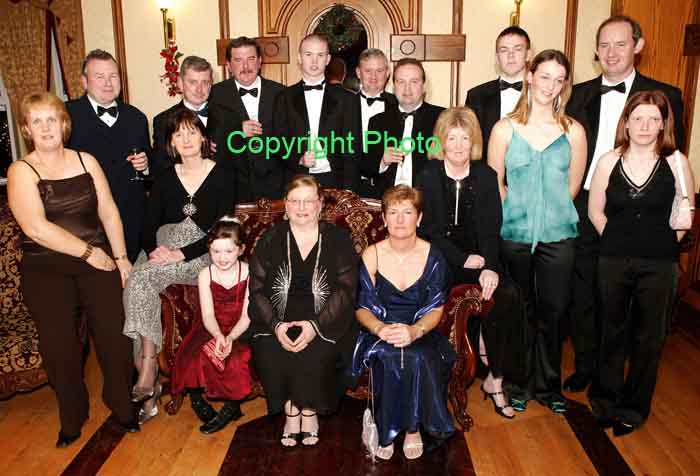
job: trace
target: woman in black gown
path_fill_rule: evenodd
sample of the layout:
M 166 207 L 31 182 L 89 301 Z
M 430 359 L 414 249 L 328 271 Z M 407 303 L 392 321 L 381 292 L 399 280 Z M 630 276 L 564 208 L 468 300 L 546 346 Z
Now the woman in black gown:
M 345 364 L 349 364 L 356 333 L 354 322 L 354 306 L 358 275 L 358 258 L 347 232 L 319 219 L 323 203 L 320 187 L 314 178 L 308 175 L 297 175 L 287 185 L 285 196 L 286 221 L 272 226 L 259 240 L 250 261 L 249 316 L 254 363 L 267 397 L 268 414 L 279 413 L 284 408 L 287 417 L 280 443 L 287 447 L 316 445 L 319 439 L 319 425 L 316 413 L 329 414 L 335 410 L 344 391 L 343 378 Z
M 469 335 L 474 347 L 479 349 L 480 360 L 488 369 L 481 387 L 485 398 L 490 397 L 498 414 L 506 418 L 513 418 L 514 412 L 503 392 L 503 380 L 523 383 L 524 333 L 525 322 L 521 310 L 521 297 L 517 284 L 503 276 L 499 253 L 502 212 L 496 173 L 486 164 L 477 160 L 481 157 L 482 136 L 478 120 L 472 109 L 461 107 L 446 110 L 439 117 L 435 127 L 435 135 L 442 145 L 434 160 L 428 163 L 417 177 L 416 186 L 424 192 L 424 211 L 419 233 L 441 249 L 451 266 L 455 283 L 480 284 L 484 301 L 494 298 L 494 307 L 487 317 L 470 319 Z

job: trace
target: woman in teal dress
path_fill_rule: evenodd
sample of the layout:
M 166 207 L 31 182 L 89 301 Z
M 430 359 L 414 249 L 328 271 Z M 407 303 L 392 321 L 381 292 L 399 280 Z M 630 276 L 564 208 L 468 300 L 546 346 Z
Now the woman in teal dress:
M 360 275 L 360 289 L 356 315 L 363 328 L 357 342 L 353 356 L 352 373 L 357 376 L 369 368 L 371 374 L 374 415 L 379 435 L 379 446 L 376 456 L 382 459 L 391 459 L 394 451 L 393 441 L 401 432 L 405 432 L 403 451 L 407 459 L 416 459 L 423 454 L 424 448 L 429 449 L 442 442 L 455 431 L 446 404 L 447 386 L 456 354 L 446 338 L 434 330 L 441 318 L 448 291 L 448 264 L 438 248 L 416 236 L 416 227 L 421 218 L 421 192 L 401 184 L 388 190 L 382 200 L 383 215 L 388 231 L 388 238 L 366 249 L 363 254 Z
M 490 138 L 488 158 L 489 164 L 497 172 L 501 197 L 503 201 L 502 254 L 508 272 L 522 289 L 534 335 L 525 359 L 529 369 L 528 388 L 511 388 L 511 404 L 516 411 L 523 411 L 528 400 L 533 398 L 557 413 L 566 412 L 566 401 L 562 395 L 560 374 L 561 346 L 559 324 L 569 305 L 574 259 L 574 239 L 577 235 L 578 216 L 573 201 L 580 188 L 585 168 L 587 151 L 585 133 L 581 125 L 566 115 L 564 111 L 571 92 L 571 72 L 568 59 L 561 51 L 545 49 L 534 58 L 529 68 L 521 97 L 514 111 L 495 125 Z

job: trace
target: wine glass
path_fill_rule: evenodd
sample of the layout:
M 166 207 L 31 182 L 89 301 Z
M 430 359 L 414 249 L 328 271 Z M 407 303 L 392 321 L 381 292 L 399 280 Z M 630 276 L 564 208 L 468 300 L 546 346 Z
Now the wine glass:
M 129 154 L 126 159 L 130 162 L 133 160 L 134 156 L 143 152 L 143 148 L 139 147 L 133 147 L 129 150 Z M 142 172 L 138 171 L 134 168 L 134 175 L 129 180 L 133 182 L 144 181 L 145 179 Z M 133 164 L 132 167 L 133 169 Z

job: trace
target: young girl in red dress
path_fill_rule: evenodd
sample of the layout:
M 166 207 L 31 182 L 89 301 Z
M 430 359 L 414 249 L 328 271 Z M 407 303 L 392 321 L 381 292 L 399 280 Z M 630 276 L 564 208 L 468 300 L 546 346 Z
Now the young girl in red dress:
M 234 217 L 224 216 L 209 231 L 208 241 L 211 264 L 199 273 L 198 284 L 202 318 L 182 341 L 176 356 L 172 379 L 173 393 L 187 392 L 190 397 L 192 408 L 204 424 L 199 428 L 202 433 L 209 434 L 220 430 L 232 421 L 241 418 L 240 402 L 251 392 L 251 379 L 249 365 L 251 350 L 247 344 L 241 343 L 238 339 L 248 328 L 250 321 L 247 314 L 248 302 L 247 282 L 248 278 L 248 264 L 238 260 L 244 250 L 245 229 Z M 203 397 L 204 392 L 208 398 L 224 399 L 225 403 L 218 413 L 212 407 Z

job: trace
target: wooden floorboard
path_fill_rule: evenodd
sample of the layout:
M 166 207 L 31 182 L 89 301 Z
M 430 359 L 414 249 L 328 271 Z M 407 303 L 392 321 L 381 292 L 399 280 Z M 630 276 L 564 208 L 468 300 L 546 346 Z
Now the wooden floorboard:
M 561 476 L 627 474 L 656 476 L 675 475 L 700 476 L 700 415 L 700 378 L 696 371 L 700 366 L 700 342 L 697 331 L 700 316 L 695 313 L 681 317 L 666 343 L 651 415 L 647 423 L 632 434 L 622 438 L 613 437 L 610 430 L 603 432 L 594 428 L 584 393 L 565 395 L 580 404 L 567 416 L 557 415 L 534 402 L 513 420 L 507 420 L 495 414 L 491 402 L 482 400 L 477 381 L 470 389 L 469 410 L 476 424 L 464 437 L 464 452 L 477 476 Z M 53 393 L 48 386 L 0 402 L 0 471 L 3 476 L 47 475 L 154 476 L 213 476 L 224 470 L 239 476 L 262 473 L 247 473 L 233 461 L 226 461 L 227 453 L 238 445 L 251 444 L 238 429 L 242 425 L 254 427 L 265 415 L 265 401 L 258 399 L 243 404 L 244 417 L 221 432 L 206 436 L 197 431 L 200 423 L 186 402 L 178 415 L 170 416 L 163 413 L 143 427 L 142 433 L 124 435 L 119 441 L 106 422 L 109 413 L 100 398 L 102 379 L 95 358 L 91 355 L 86 366 L 86 381 L 91 395 L 90 418 L 83 428 L 81 438 L 67 449 L 57 450 L 54 445 L 59 427 L 57 410 Z M 353 463 L 359 474 L 382 474 L 362 454 L 357 429 L 346 429 L 341 426 L 326 423 L 327 438 L 345 431 L 346 446 L 359 453 Z M 571 374 L 573 358 L 570 344 L 564 346 L 562 376 Z M 262 456 L 271 448 L 277 449 L 275 440 L 271 440 L 258 449 Z M 309 452 L 292 453 L 288 458 L 313 458 Z M 429 474 L 442 475 L 446 466 L 435 465 Z M 396 474 L 407 474 L 398 459 Z M 329 466 L 327 474 L 337 476 L 336 467 Z M 293 476 L 303 476 L 303 472 L 296 471 Z

